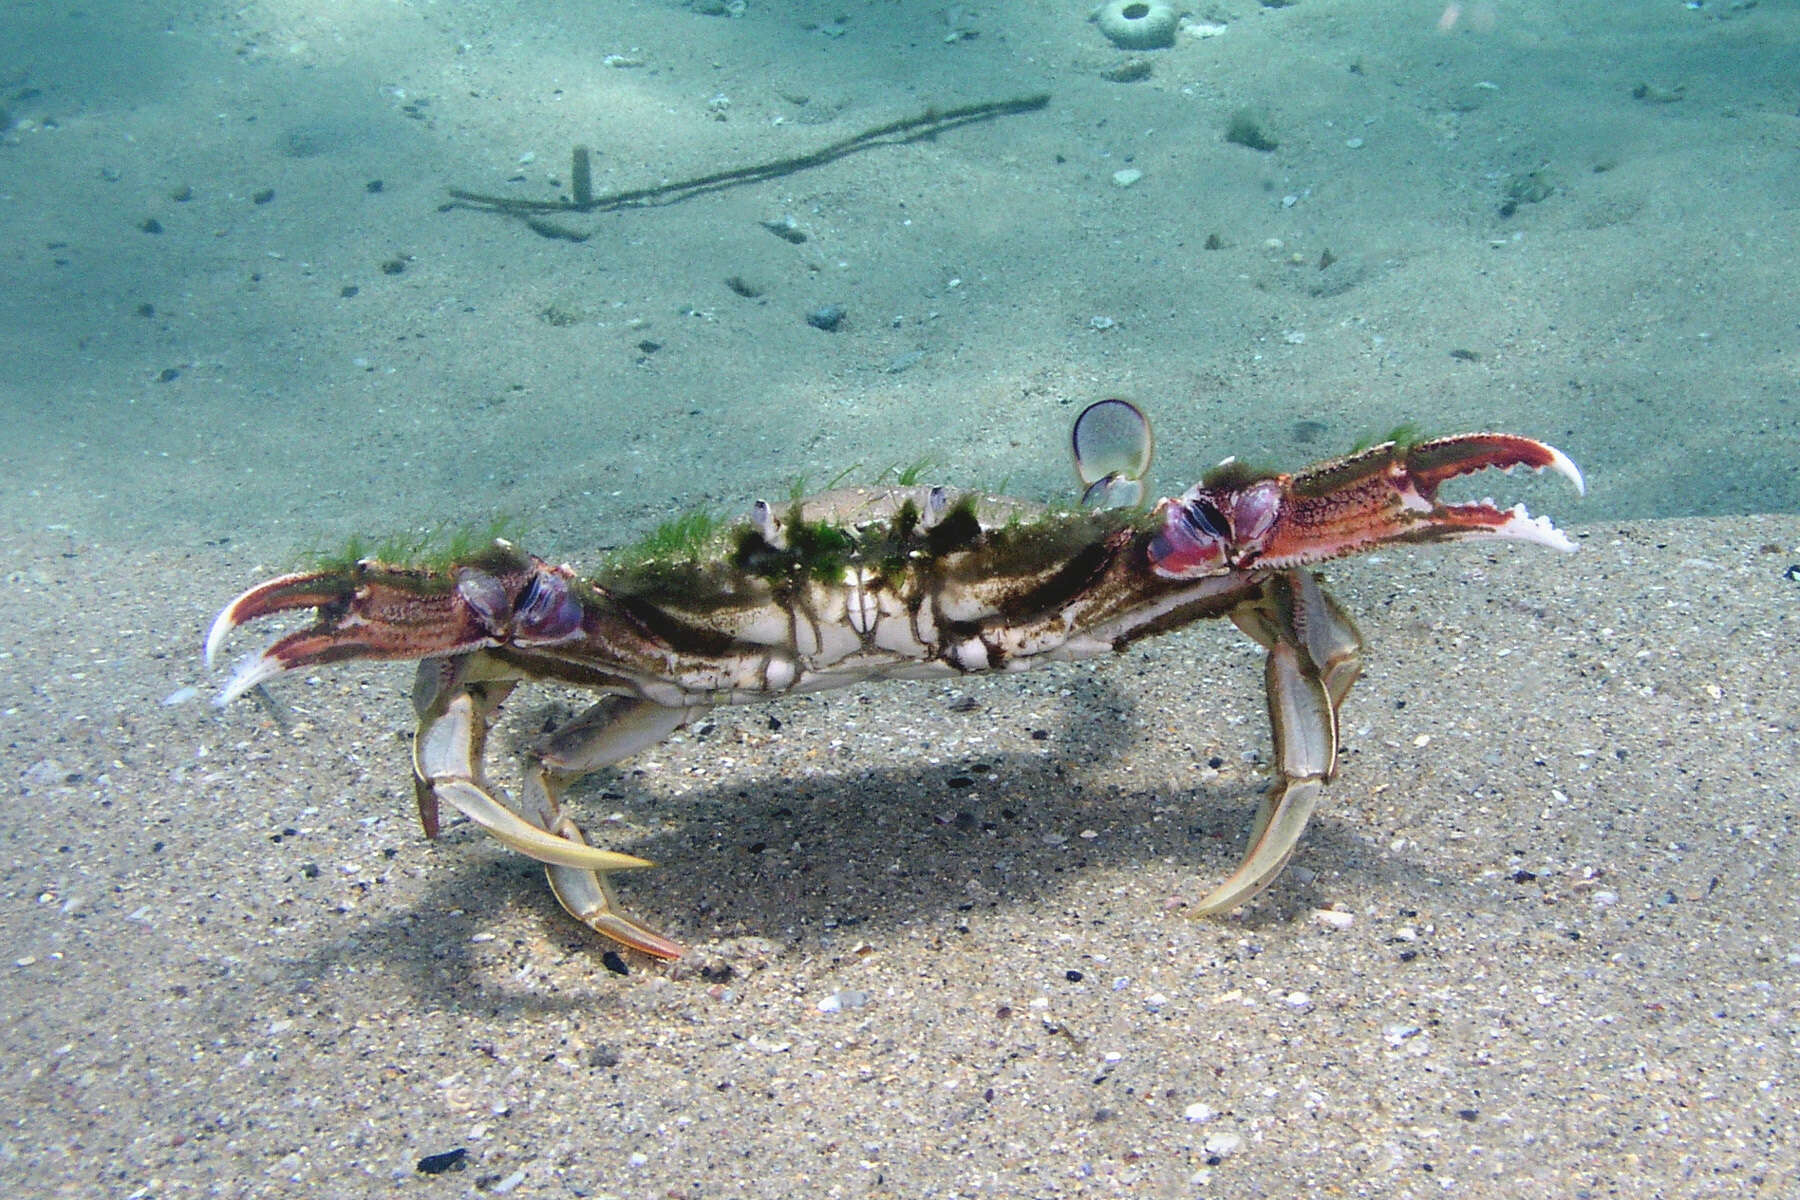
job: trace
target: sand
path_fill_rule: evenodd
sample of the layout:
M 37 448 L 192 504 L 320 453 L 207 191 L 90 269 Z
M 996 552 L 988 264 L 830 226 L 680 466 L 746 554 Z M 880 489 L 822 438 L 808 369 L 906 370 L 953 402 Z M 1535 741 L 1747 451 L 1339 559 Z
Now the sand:
M 1151 54 L 1148 80 L 1104 79 L 1124 61 L 1072 7 L 781 6 L 752 4 L 737 18 L 670 4 L 24 8 L 1 37 L 0 221 L 9 251 L 0 303 L 1 765 L 5 765 L 0 1186 L 13 1195 L 1058 1196 L 1792 1195 L 1797 1176 L 1796 626 L 1800 613 L 1795 344 L 1794 12 L 1779 5 L 1464 5 L 1447 33 L 1433 5 L 1208 5 L 1227 32 Z M 1157 422 L 1162 492 L 1231 451 L 1299 464 L 1401 420 L 1541 435 L 1581 461 L 1591 493 L 1510 477 L 1481 486 L 1554 515 L 1581 551 L 1456 546 L 1339 563 L 1328 576 L 1368 639 L 1368 674 L 1348 702 L 1343 772 L 1282 882 L 1231 920 L 1193 921 L 1182 910 L 1234 864 L 1269 754 L 1256 649 L 1229 628 L 1193 628 L 1111 660 L 1004 680 L 871 688 L 724 712 L 578 789 L 571 804 L 594 839 L 663 864 L 619 883 L 629 909 L 695 948 L 675 966 L 615 955 L 558 911 L 536 868 L 459 823 L 428 844 L 412 815 L 405 667 L 349 664 L 274 682 L 273 705 L 212 710 L 198 640 L 219 605 L 311 544 L 515 514 L 541 552 L 585 562 L 695 504 L 729 512 L 806 480 L 930 459 L 932 475 L 1048 498 L 1072 487 L 1062 439 L 1081 403 L 1127 394 Z M 583 217 L 580 244 L 443 204 L 448 186 L 554 196 L 576 141 L 593 146 L 599 191 L 793 154 L 926 107 L 1041 91 L 1050 107 L 666 207 Z M 540 688 L 519 693 L 493 746 L 500 763 L 582 698 Z M 1221 140 L 1234 110 L 1256 108 L 1281 144 L 1266 154 Z M 803 320 L 825 303 L 847 310 L 835 333 Z M 791 216 L 809 239 L 792 244 L 762 225 Z

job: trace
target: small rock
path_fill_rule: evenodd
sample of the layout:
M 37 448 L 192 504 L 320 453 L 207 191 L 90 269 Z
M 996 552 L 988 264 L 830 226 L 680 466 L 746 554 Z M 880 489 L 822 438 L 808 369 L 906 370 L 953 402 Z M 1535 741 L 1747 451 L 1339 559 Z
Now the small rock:
M 1203 1102 L 1194 1102 L 1185 1107 L 1182 1115 L 1185 1120 L 1196 1123 L 1203 1123 L 1215 1119 L 1218 1115 L 1218 1111 Z
M 827 304 L 810 311 L 805 316 L 806 322 L 815 328 L 830 332 L 837 330 L 846 314 L 846 309 L 840 304 Z
M 466 1169 L 468 1152 L 466 1148 L 459 1147 L 451 1150 L 426 1156 L 417 1161 L 416 1169 L 420 1174 L 434 1175 Z
M 1112 173 L 1112 183 L 1121 188 L 1128 188 L 1143 178 L 1143 172 L 1135 168 L 1126 168 Z
M 1243 1140 L 1238 1134 L 1222 1132 L 1209 1135 L 1202 1144 L 1202 1149 L 1210 1158 L 1219 1159 L 1227 1158 L 1242 1148 Z
M 32 787 L 47 787 L 68 783 L 71 779 L 71 774 L 59 761 L 52 758 L 46 758 L 38 761 L 23 772 L 22 779 L 25 784 Z
M 784 240 L 794 244 L 802 244 L 808 240 L 808 234 L 800 227 L 793 216 L 787 215 L 777 220 L 760 222 L 763 227 Z

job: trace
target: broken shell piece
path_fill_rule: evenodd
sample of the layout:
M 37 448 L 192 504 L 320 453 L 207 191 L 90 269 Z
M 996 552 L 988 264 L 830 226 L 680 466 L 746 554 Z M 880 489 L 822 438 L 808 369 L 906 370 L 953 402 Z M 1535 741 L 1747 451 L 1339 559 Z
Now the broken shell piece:
M 1179 21 L 1179 11 L 1166 0 L 1110 0 L 1094 11 L 1091 17 L 1099 26 L 1102 33 L 1118 47 L 1135 50 L 1165 48 L 1173 44 Z

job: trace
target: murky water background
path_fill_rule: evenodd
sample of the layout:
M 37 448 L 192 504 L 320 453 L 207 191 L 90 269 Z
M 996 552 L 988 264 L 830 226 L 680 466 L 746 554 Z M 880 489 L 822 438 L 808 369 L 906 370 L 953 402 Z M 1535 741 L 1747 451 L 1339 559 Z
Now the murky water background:
M 1165 492 L 1230 452 L 1298 465 L 1407 420 L 1441 432 L 1494 426 L 1556 441 L 1588 470 L 1591 498 L 1536 497 L 1566 520 L 1793 510 L 1800 501 L 1795 312 L 1797 15 L 1786 5 L 1304 4 L 1214 4 L 1169 49 L 1116 50 L 1075 6 L 758 5 L 716 16 L 684 4 L 333 5 L 273 3 L 213 11 L 140 5 L 22 6 L 1 45 L 0 223 L 8 230 L 0 346 L 0 509 L 22 528 L 175 547 L 233 538 L 278 553 L 322 539 L 517 514 L 558 554 L 616 544 L 695 504 L 731 511 L 791 481 L 930 459 L 939 475 L 1051 498 L 1073 488 L 1062 442 L 1071 412 L 1101 395 L 1128 395 L 1155 419 Z M 571 148 L 590 145 L 599 194 L 793 156 L 926 108 L 1042 92 L 1049 106 L 664 206 L 568 218 L 581 242 L 544 237 L 517 219 L 443 207 L 453 186 L 546 200 L 568 193 Z M 1236 114 L 1261 122 L 1272 151 L 1225 139 Z M 833 332 L 804 320 L 827 304 L 846 314 Z

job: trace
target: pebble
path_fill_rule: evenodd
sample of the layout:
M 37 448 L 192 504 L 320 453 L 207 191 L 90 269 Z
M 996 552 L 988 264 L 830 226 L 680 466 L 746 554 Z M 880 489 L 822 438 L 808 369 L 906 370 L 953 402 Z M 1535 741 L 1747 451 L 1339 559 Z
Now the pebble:
M 1383 1027 L 1382 1034 L 1385 1042 L 1391 1047 L 1397 1047 L 1421 1032 L 1420 1027 L 1414 1025 L 1398 1024 L 1390 1024 Z
M 425 1156 L 418 1160 L 415 1170 L 421 1174 L 433 1175 L 466 1169 L 467 1148 L 459 1147 L 451 1150 Z
M 1287 993 L 1283 1001 L 1288 1007 L 1298 1010 L 1310 1009 L 1313 1002 L 1309 994 L 1299 991 Z
M 171 707 L 186 703 L 196 698 L 199 694 L 198 688 L 190 685 L 179 688 L 165 696 L 161 702 L 162 706 Z
M 1238 1134 L 1222 1132 L 1209 1135 L 1202 1144 L 1203 1151 L 1210 1157 L 1220 1159 L 1227 1158 L 1242 1148 L 1243 1140 Z
M 1351 137 L 1344 142 L 1346 148 L 1353 149 L 1361 149 L 1365 144 L 1365 140 L 1360 137 Z
M 1121 188 L 1128 188 L 1143 178 L 1143 172 L 1135 168 L 1126 168 L 1112 173 L 1112 183 Z
M 859 1008 L 868 1003 L 871 994 L 861 990 L 847 989 L 835 992 L 819 1000 L 816 1006 L 821 1013 L 830 1013 Z
M 806 323 L 816 328 L 828 332 L 837 330 L 846 314 L 844 306 L 837 304 L 828 304 L 809 311 L 805 316 Z
M 70 774 L 59 761 L 52 758 L 44 758 L 33 764 L 22 773 L 22 781 L 27 785 L 33 787 L 46 787 L 70 782 Z
M 1183 1118 L 1189 1122 L 1198 1123 L 1203 1123 L 1214 1119 L 1219 1115 L 1217 1110 L 1202 1102 L 1195 1102 L 1186 1106 L 1183 1111 Z
M 1320 924 L 1332 929 L 1343 929 L 1348 928 L 1355 922 L 1354 914 L 1330 909 L 1314 909 L 1311 914 L 1313 920 Z

